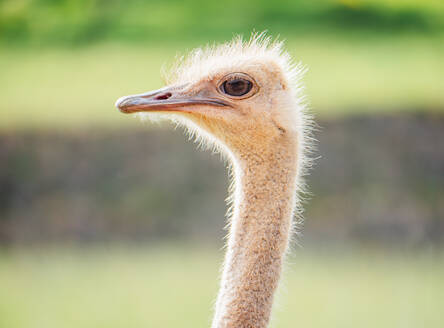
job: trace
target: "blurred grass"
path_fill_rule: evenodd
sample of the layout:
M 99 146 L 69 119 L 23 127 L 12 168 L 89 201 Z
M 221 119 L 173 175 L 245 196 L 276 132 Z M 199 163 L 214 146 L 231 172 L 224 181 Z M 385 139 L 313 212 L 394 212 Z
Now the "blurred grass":
M 19 48 L 3 49 L 0 54 L 0 96 L 2 100 L 0 115 L 0 129 L 86 127 L 90 126 L 115 127 L 128 124 L 137 124 L 133 118 L 118 113 L 113 104 L 119 96 L 146 91 L 161 86 L 160 69 L 164 63 L 171 63 L 178 52 L 183 53 L 191 47 L 200 45 L 198 41 L 184 43 L 144 46 L 109 43 L 72 49 L 58 48 Z M 343 115 L 355 112 L 442 111 L 444 107 L 444 39 L 440 37 L 377 38 L 359 38 L 319 37 L 296 37 L 288 40 L 288 49 L 296 60 L 300 60 L 310 68 L 306 80 L 308 98 L 316 115 L 321 117 Z
M 4 250 L 0 253 L 0 326 L 11 328 L 46 327 L 95 327 L 208 327 L 211 317 L 211 310 L 217 289 L 218 265 L 222 258 L 222 253 L 206 248 L 170 246 L 152 247 L 69 248 Z M 334 251 L 308 253 L 299 248 L 289 261 L 274 315 L 274 326 L 281 327 L 430 327 L 441 327 L 444 302 L 444 260 L 442 251 L 404 253 L 363 250 L 346 253 Z

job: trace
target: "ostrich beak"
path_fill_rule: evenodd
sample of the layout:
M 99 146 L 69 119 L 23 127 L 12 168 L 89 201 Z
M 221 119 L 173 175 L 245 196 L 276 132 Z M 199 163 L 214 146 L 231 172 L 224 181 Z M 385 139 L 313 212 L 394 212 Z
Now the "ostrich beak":
M 227 102 L 218 98 L 215 92 L 211 92 L 205 88 L 197 92 L 187 87 L 189 85 L 181 85 L 183 86 L 167 87 L 140 94 L 125 96 L 118 99 L 115 105 L 121 112 L 125 113 L 148 112 L 177 111 L 175 112 L 189 112 L 193 111 L 192 106 L 201 105 L 223 107 L 231 105 Z

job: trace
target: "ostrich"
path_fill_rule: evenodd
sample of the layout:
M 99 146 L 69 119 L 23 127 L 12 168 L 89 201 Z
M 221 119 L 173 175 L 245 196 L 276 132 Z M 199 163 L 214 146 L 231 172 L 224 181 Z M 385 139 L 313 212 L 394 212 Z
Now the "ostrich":
M 306 113 L 300 80 L 304 70 L 301 64 L 294 65 L 288 54 L 282 48 L 282 43 L 261 35 L 253 35 L 248 42 L 239 37 L 222 45 L 193 50 L 189 56 L 180 59 L 167 78 L 168 86 L 155 91 L 122 97 L 117 100 L 116 105 L 121 112 L 164 116 L 184 126 L 199 139 L 212 146 L 228 159 L 233 177 L 229 215 L 229 232 L 219 291 L 215 306 L 212 328 L 263 328 L 268 325 L 273 302 L 290 236 L 301 216 L 300 195 L 303 190 L 302 177 L 309 163 L 307 153 L 310 137 L 310 120 Z

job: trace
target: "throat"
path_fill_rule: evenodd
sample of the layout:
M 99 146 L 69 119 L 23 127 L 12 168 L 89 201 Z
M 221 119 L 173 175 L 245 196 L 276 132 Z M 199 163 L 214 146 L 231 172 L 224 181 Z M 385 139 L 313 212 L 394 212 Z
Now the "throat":
M 278 285 L 283 260 L 288 244 L 291 229 L 296 197 L 297 163 L 297 156 L 293 151 L 294 147 L 279 147 L 269 154 L 254 155 L 250 154 L 240 159 L 235 168 L 235 179 L 234 206 L 230 224 L 229 236 L 220 290 L 217 301 L 213 328 L 230 328 L 247 327 L 264 328 L 268 324 L 272 307 L 274 293 Z

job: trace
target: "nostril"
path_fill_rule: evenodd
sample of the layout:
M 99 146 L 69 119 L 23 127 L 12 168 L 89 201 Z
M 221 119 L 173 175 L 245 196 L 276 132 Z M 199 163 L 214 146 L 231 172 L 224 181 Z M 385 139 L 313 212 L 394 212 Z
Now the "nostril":
M 172 94 L 168 92 L 163 94 L 162 94 L 155 97 L 154 99 L 157 100 L 164 100 L 169 98 L 173 95 Z

